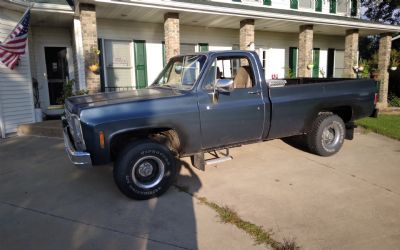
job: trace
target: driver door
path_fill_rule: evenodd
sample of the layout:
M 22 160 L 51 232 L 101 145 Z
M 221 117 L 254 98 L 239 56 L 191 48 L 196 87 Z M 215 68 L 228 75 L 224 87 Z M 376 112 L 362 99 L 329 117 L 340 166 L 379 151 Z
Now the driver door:
M 260 85 L 256 83 L 254 73 L 252 69 L 251 61 L 245 56 L 238 56 L 234 57 L 224 57 L 216 58 L 213 64 L 208 68 L 202 83 L 202 88 L 199 94 L 199 106 L 202 137 L 202 148 L 205 149 L 218 147 L 248 141 L 258 140 L 262 137 L 264 121 L 264 112 L 265 106 L 262 97 Z M 232 81 L 230 91 L 217 90 L 217 83 L 221 78 L 225 84 L 228 80 Z

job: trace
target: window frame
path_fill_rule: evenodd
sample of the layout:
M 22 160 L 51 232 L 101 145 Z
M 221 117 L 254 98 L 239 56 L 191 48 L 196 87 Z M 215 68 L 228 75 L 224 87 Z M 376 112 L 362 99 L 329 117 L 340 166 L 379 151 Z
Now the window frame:
M 203 92 L 207 92 L 211 90 L 215 90 L 216 79 L 216 75 L 217 71 L 215 71 L 214 76 L 214 82 L 213 87 L 214 88 L 210 89 L 205 88 L 205 85 L 204 80 L 206 79 L 207 75 L 214 63 L 217 65 L 217 61 L 221 58 L 226 58 L 222 60 L 231 59 L 236 59 L 240 60 L 245 59 L 247 60 L 250 68 L 250 75 L 249 73 L 252 83 L 252 87 L 248 88 L 233 88 L 232 92 L 235 90 L 246 90 L 253 89 L 258 86 L 257 85 L 257 78 L 255 73 L 254 70 L 255 65 L 254 64 L 250 57 L 244 54 L 236 54 L 236 53 L 231 55 L 213 56 L 212 60 L 207 66 L 204 70 L 201 77 L 200 82 L 201 83 L 199 87 Z M 236 78 L 232 78 L 233 81 Z

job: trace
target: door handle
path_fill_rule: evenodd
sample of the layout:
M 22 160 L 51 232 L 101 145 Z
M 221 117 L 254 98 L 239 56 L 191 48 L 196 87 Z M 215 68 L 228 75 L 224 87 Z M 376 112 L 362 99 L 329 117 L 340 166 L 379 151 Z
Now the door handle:
M 258 91 L 249 91 L 248 94 L 253 94 L 257 95 L 261 94 L 261 91 L 257 90 Z

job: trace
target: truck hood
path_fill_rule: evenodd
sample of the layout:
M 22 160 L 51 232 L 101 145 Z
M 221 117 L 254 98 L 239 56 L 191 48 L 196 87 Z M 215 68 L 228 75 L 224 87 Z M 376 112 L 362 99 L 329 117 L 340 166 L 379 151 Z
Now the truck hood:
M 65 105 L 67 109 L 71 112 L 75 114 L 79 114 L 81 110 L 89 108 L 122 103 L 137 101 L 151 100 L 161 98 L 172 97 L 181 95 L 183 94 L 179 90 L 167 88 L 155 87 L 143 89 L 118 92 L 100 93 L 89 95 L 75 96 L 67 99 Z

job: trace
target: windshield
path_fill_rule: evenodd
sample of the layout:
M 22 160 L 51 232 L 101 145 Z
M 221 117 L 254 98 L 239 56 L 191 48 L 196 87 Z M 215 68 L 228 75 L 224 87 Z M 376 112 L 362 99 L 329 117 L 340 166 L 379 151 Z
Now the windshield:
M 169 62 L 162 72 L 157 78 L 153 84 L 157 86 L 164 86 L 186 90 L 192 89 L 192 88 L 199 76 L 202 69 L 203 69 L 206 59 L 206 55 L 191 55 L 187 56 L 183 56 L 174 58 L 171 60 Z

